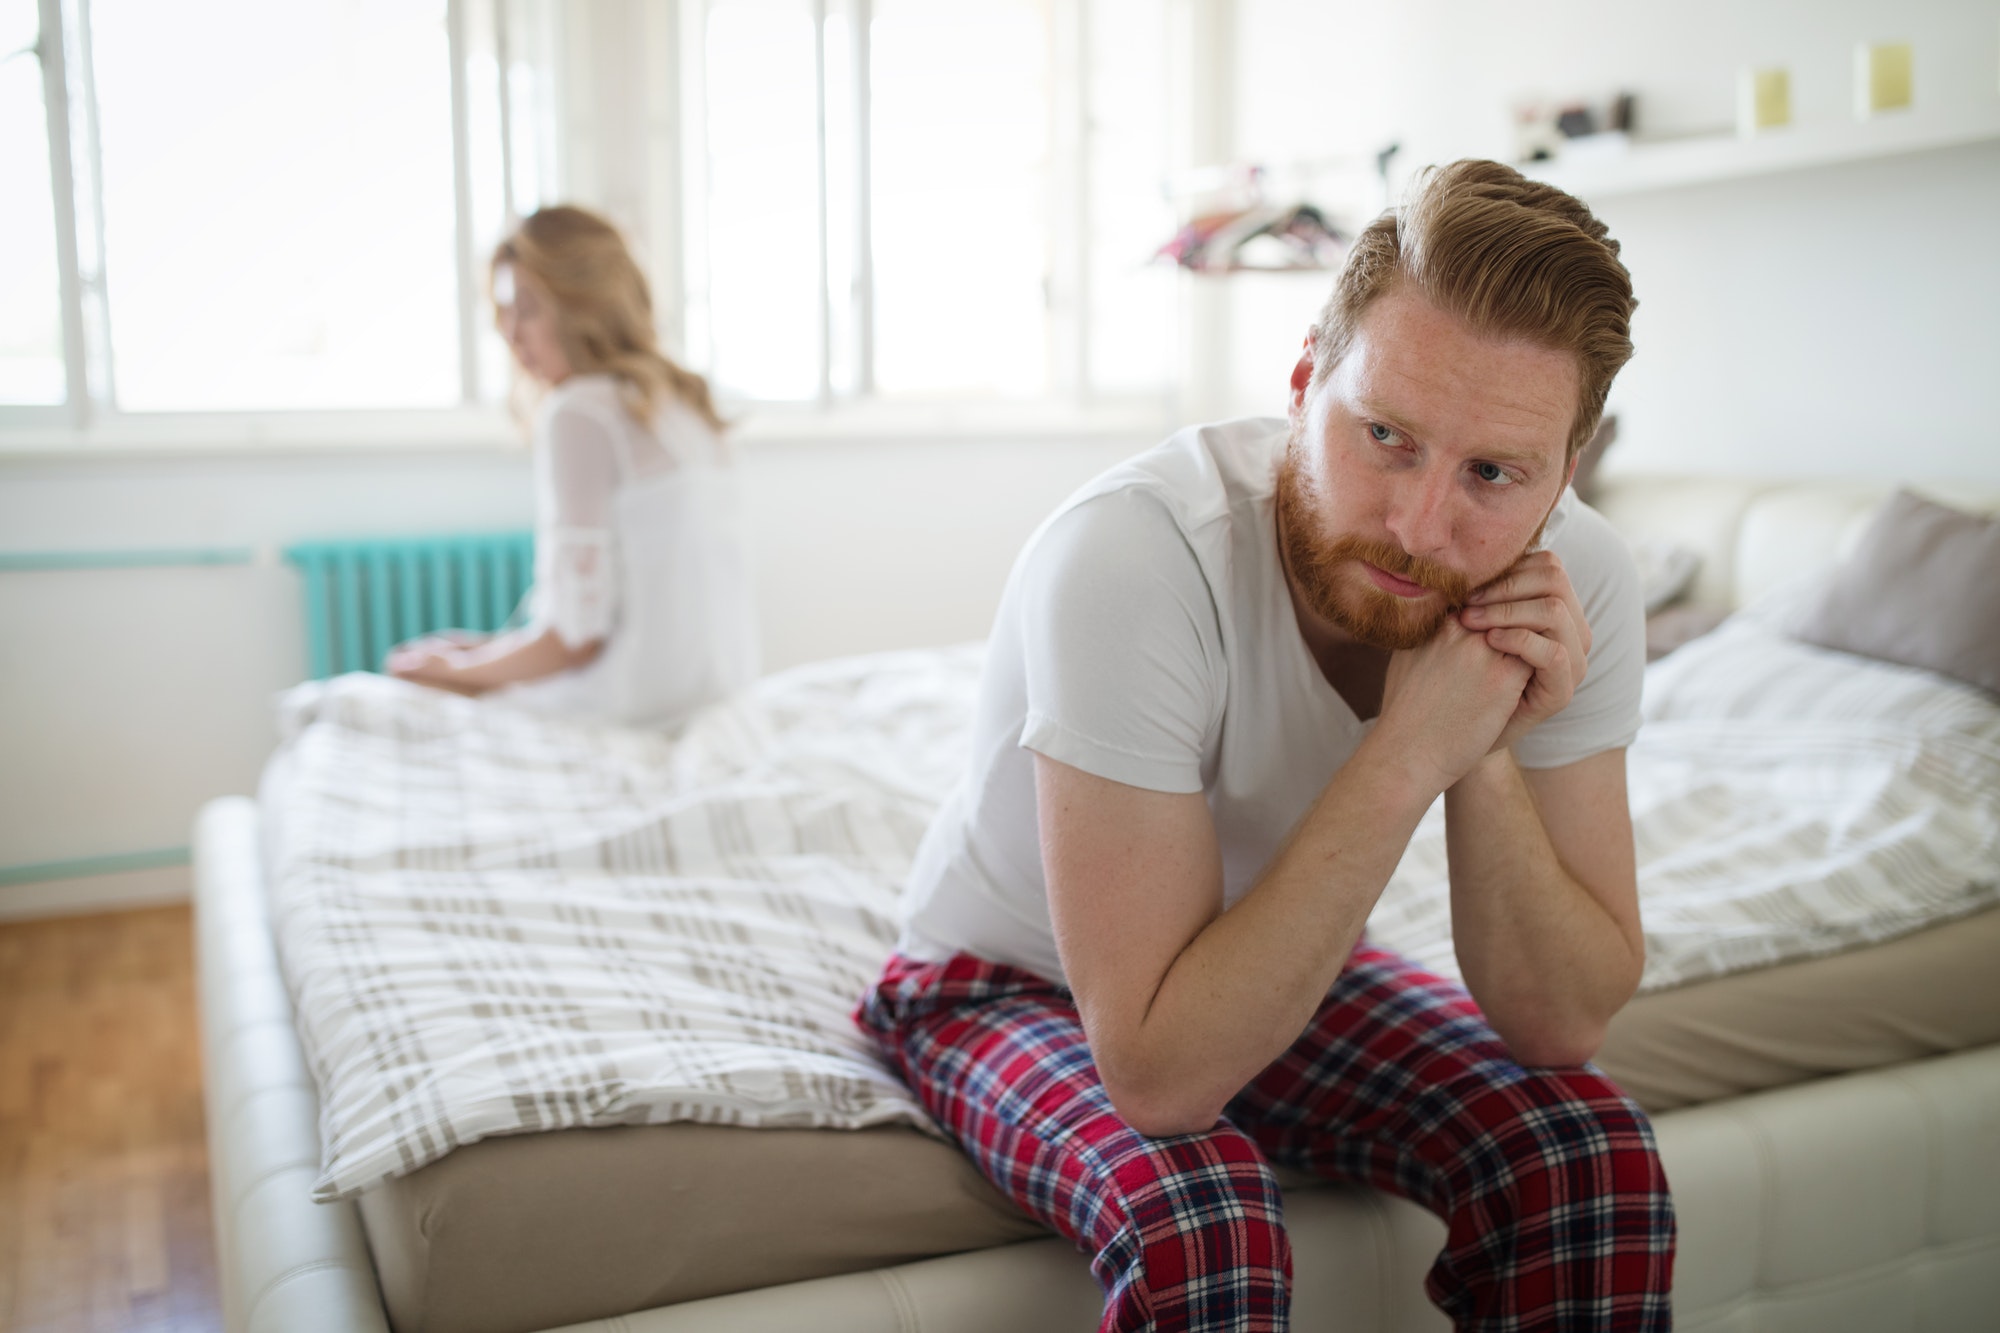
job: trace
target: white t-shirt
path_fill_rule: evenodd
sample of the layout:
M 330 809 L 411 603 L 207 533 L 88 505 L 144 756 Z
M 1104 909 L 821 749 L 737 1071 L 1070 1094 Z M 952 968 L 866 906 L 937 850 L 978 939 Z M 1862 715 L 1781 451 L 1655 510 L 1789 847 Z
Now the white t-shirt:
M 1368 729 L 1325 678 L 1300 632 L 1279 556 L 1274 514 L 1275 471 L 1288 432 L 1284 420 L 1259 419 L 1186 430 L 1087 484 L 1041 525 L 1019 556 L 1001 598 L 979 692 L 969 770 L 931 825 L 912 866 L 900 951 L 934 962 L 961 951 L 1062 982 L 1042 869 L 1031 750 L 1106 779 L 1150 790 L 1206 794 L 1222 856 L 1225 907 L 1240 900 Z M 1546 527 L 1542 543 L 1560 556 L 1593 631 L 1588 670 L 1570 705 L 1515 744 L 1514 755 L 1526 767 L 1555 767 L 1631 743 L 1639 725 L 1645 642 L 1641 593 L 1629 549 L 1601 517 L 1566 490 Z
M 550 392 L 537 414 L 533 462 L 536 493 L 535 579 L 530 602 L 530 629 L 551 630 L 569 647 L 605 640 L 600 656 L 581 668 L 503 688 L 492 696 L 514 706 L 596 721 L 665 723 L 747 684 L 756 674 L 757 658 L 747 550 L 734 475 L 716 434 L 699 414 L 680 402 L 664 402 L 651 423 L 641 423 L 625 406 L 615 377 L 588 373 L 571 377 Z

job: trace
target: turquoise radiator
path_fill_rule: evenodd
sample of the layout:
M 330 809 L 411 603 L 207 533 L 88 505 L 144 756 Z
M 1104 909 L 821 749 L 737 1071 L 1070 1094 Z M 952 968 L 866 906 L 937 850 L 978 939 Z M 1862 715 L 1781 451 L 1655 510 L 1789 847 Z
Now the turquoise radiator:
M 378 670 L 388 649 L 408 638 L 446 628 L 492 632 L 505 624 L 532 581 L 532 533 L 514 532 L 420 538 L 311 542 L 287 548 L 284 558 L 302 572 L 309 676 L 315 679 L 352 670 Z

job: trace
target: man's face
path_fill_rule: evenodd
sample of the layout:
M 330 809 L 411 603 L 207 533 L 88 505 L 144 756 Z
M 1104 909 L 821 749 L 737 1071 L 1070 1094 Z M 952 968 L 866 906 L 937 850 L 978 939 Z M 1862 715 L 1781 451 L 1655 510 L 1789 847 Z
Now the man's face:
M 1503 573 L 1533 545 L 1568 478 L 1566 448 L 1578 396 L 1578 370 L 1573 355 L 1530 343 L 1488 339 L 1408 290 L 1391 289 L 1365 310 L 1346 354 L 1318 390 L 1309 392 L 1311 348 L 1294 371 L 1290 436 L 1277 479 L 1278 522 L 1289 578 L 1309 609 L 1353 639 L 1385 650 L 1411 648 L 1429 640 L 1475 589 Z

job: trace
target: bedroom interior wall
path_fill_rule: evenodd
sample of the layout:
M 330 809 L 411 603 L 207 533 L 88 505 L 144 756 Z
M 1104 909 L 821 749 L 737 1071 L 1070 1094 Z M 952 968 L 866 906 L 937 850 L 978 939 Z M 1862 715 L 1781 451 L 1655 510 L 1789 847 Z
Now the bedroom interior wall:
M 1642 304 L 1633 324 L 1638 354 L 1612 390 L 1622 433 L 1607 470 L 2000 480 L 2000 257 L 1991 221 L 2000 214 L 2000 141 L 1609 198 L 1595 205 L 1622 245 Z M 1237 0 L 1236 158 L 1276 165 L 1319 163 L 1400 140 L 1404 168 L 1466 155 L 1511 156 L 1510 104 L 1523 97 L 1604 99 L 1620 88 L 1637 92 L 1641 133 L 1662 138 L 1729 131 L 1737 67 L 1780 63 L 1791 68 L 1795 124 L 1848 120 L 1853 43 L 1861 39 L 1913 42 L 1918 107 L 1973 109 L 2000 101 L 2000 11 L 1988 0 L 1709 0 L 1610 9 L 1584 0 L 1533 0 L 1503 7 L 1453 0 L 1375 6 L 1351 0 Z M 1328 286 L 1323 275 L 1230 278 L 1230 410 L 1265 410 Z
M 283 545 L 311 537 L 523 527 L 531 520 L 525 453 L 491 448 L 474 451 L 181 458 L 150 461 L 5 462 L 0 473 L 0 530 L 10 551 L 248 548 L 259 553 L 251 564 L 0 574 L 0 868 L 184 848 L 194 812 L 209 796 L 250 791 L 275 740 L 270 699 L 305 671 L 297 576 L 277 558 Z M 1012 557 L 1035 524 L 1073 487 L 1151 440 L 1100 435 L 1079 438 L 861 441 L 814 439 L 752 441 L 740 447 L 767 670 L 846 653 L 961 641 L 984 636 Z M 0 882 L 0 918 L 185 895 L 186 868 L 167 866 L 37 882 Z

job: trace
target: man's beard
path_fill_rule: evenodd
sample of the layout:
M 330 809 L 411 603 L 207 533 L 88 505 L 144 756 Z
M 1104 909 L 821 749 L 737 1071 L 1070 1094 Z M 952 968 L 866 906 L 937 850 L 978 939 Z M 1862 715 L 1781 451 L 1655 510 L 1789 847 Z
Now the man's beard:
M 1466 576 L 1444 565 L 1410 555 L 1394 544 L 1346 535 L 1331 539 L 1320 535 L 1298 464 L 1295 433 L 1279 465 L 1276 488 L 1277 521 L 1283 549 L 1295 585 L 1313 611 L 1363 644 L 1392 651 L 1416 648 L 1434 638 L 1447 619 L 1465 606 L 1472 588 Z M 1359 560 L 1432 590 L 1438 598 L 1408 599 L 1380 590 L 1354 565 Z

